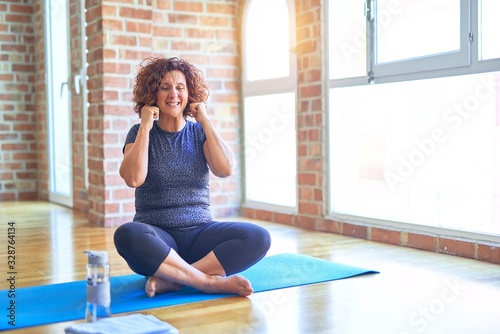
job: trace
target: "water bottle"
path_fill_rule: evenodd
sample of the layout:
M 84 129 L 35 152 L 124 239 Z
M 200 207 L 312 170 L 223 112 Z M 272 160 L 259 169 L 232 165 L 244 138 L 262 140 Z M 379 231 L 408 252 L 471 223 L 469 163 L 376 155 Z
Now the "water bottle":
M 110 273 L 108 261 L 108 255 L 106 251 L 85 251 L 84 253 L 88 255 L 87 274 L 87 295 L 86 318 L 86 322 L 96 322 L 97 320 L 111 316 L 111 312 L 110 305 L 111 301 L 110 294 Z

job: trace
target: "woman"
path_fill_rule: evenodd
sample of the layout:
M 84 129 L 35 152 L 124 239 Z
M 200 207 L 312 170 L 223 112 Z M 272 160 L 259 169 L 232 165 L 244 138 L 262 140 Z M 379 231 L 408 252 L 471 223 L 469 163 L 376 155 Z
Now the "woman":
M 124 147 L 124 156 L 120 169 L 120 174 L 128 186 L 135 188 L 136 213 L 133 221 L 120 226 L 115 232 L 114 241 L 118 252 L 136 273 L 149 277 L 145 289 L 148 296 L 175 290 L 187 285 L 208 293 L 234 293 L 244 296 L 250 295 L 253 291 L 249 281 L 236 273 L 243 271 L 264 257 L 270 246 L 270 235 L 266 230 L 256 225 L 240 222 L 214 222 L 209 211 L 209 171 L 219 177 L 228 177 L 233 173 L 236 163 L 235 155 L 214 127 L 207 113 L 205 103 L 209 94 L 209 90 L 201 72 L 187 61 L 176 58 L 155 58 L 144 61 L 137 75 L 133 93 L 134 109 L 141 121 L 130 129 Z M 187 116 L 194 118 L 196 122 L 186 120 Z

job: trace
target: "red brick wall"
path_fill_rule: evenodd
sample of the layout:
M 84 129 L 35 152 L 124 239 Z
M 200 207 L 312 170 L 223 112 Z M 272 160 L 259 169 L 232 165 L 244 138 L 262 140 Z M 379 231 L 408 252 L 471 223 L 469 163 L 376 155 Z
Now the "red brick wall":
M 2 1 L 0 5 L 0 61 L 0 201 L 33 199 L 37 197 L 37 148 L 34 75 L 35 71 L 35 35 L 33 9 L 32 4 L 15 1 L 10 2 Z
M 322 216 L 328 210 L 324 207 L 323 190 L 327 189 L 324 169 L 326 165 L 324 152 L 326 152 L 326 124 L 322 121 L 326 118 L 324 114 L 326 109 L 323 98 L 324 85 L 323 74 L 325 61 L 322 56 L 322 38 L 321 33 L 322 17 L 321 0 L 295 1 L 296 6 L 297 66 L 297 91 L 298 103 L 297 107 L 298 177 L 298 207 L 301 218 L 296 221 L 297 225 L 309 228 L 313 227 L 314 217 Z
M 119 224 L 131 219 L 134 211 L 133 190 L 126 187 L 117 173 L 122 157 L 122 147 L 127 131 L 138 119 L 132 110 L 131 95 L 134 77 L 141 59 L 152 56 L 176 56 L 190 60 L 204 71 L 212 92 L 208 105 L 213 121 L 237 154 L 240 144 L 238 116 L 239 112 L 239 64 L 238 1 L 194 1 L 162 1 L 139 4 L 112 2 L 87 1 L 88 71 L 89 132 L 86 139 L 84 132 L 83 103 L 82 95 L 77 95 L 72 84 L 73 183 L 73 208 L 89 212 L 91 224 L 106 226 Z M 0 102 L 0 149 L 0 200 L 49 199 L 49 176 L 47 122 L 45 94 L 45 66 L 43 0 L 31 0 L 19 5 L 17 1 L 0 3 L 0 14 L 7 19 L 0 24 L 0 65 L 0 83 L 2 98 Z M 235 176 L 224 180 L 212 178 L 212 211 L 215 217 L 236 215 L 239 211 L 240 199 L 240 170 Z M 80 1 L 70 1 L 71 46 L 71 75 L 79 74 L 85 60 L 81 58 Z M 84 153 L 84 142 L 88 139 L 89 185 L 85 186 Z

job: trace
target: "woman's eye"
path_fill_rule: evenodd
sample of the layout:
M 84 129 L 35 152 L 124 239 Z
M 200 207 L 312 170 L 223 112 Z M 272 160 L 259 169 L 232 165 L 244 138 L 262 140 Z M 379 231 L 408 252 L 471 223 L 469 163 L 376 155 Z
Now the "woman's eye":
M 159 88 L 162 90 L 167 91 L 171 89 L 171 87 L 165 86 Z M 179 90 L 183 90 L 186 88 L 182 86 L 181 87 L 177 87 L 174 89 Z

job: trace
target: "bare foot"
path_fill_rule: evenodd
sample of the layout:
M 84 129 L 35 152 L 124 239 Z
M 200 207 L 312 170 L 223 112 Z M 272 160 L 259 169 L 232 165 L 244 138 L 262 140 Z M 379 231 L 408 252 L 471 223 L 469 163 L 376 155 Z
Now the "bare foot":
M 163 293 L 172 291 L 176 291 L 183 287 L 179 284 L 174 282 L 165 280 L 154 276 L 150 276 L 145 286 L 145 290 L 147 294 L 149 297 L 153 297 L 158 293 Z
M 209 276 L 209 281 L 206 287 L 205 292 L 218 293 L 235 293 L 242 296 L 248 296 L 253 293 L 253 289 L 250 282 L 242 276 L 238 275 L 234 275 L 229 277 Z

